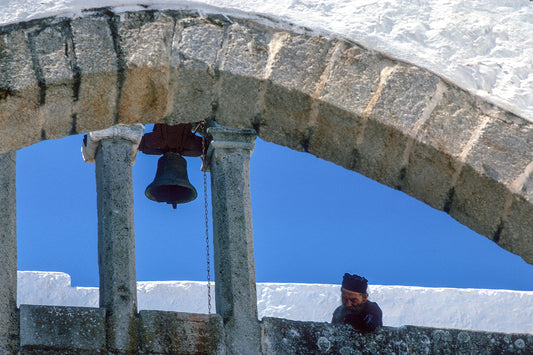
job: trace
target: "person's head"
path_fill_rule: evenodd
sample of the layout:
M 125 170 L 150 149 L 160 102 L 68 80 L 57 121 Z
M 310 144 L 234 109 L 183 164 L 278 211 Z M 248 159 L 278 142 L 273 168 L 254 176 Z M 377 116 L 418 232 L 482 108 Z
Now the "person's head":
M 361 305 L 366 301 L 368 297 L 367 288 L 367 279 L 358 275 L 351 275 L 346 273 L 343 278 L 341 293 L 342 304 L 346 307 L 357 307 Z

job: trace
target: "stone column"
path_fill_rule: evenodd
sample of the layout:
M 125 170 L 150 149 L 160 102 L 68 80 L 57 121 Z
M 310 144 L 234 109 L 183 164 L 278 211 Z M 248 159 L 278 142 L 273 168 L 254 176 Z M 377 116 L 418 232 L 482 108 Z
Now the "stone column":
M 91 161 L 92 155 L 87 153 L 94 152 L 94 158 L 96 165 L 97 204 L 98 216 L 98 244 L 100 287 L 100 306 L 107 310 L 107 347 L 110 352 L 137 352 L 137 329 L 136 322 L 137 304 L 133 195 L 132 170 L 136 151 L 144 129 L 143 125 L 118 125 L 106 130 L 91 133 L 88 137 L 84 153 L 84 160 Z
M 16 151 L 0 154 L 0 354 L 16 354 L 18 351 L 18 335 L 17 294 L 17 253 L 16 230 Z
M 261 354 L 259 321 L 258 323 L 252 220 L 249 175 L 249 163 L 256 136 L 255 130 L 243 130 L 217 126 L 208 128 L 208 134 L 211 138 L 207 159 L 211 173 L 213 219 L 214 257 L 216 304 L 217 313 L 223 317 L 226 333 L 226 345 L 229 354 Z

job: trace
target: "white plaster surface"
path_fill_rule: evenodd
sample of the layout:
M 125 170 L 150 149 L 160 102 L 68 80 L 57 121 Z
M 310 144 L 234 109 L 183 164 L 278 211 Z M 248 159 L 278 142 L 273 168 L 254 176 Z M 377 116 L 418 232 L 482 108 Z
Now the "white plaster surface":
M 121 7 L 121 10 L 142 9 L 139 4 L 158 9 L 171 8 L 197 9 L 201 13 L 215 13 L 236 14 L 243 16 L 265 15 L 274 20 L 285 21 L 314 30 L 325 35 L 332 34 L 349 38 L 367 47 L 389 53 L 401 59 L 426 68 L 454 82 L 458 85 L 531 121 L 533 117 L 533 1 L 525 0 L 360 0 L 207 0 L 199 1 L 161 0 L 0 0 L 0 25 L 57 15 L 77 16 L 83 9 L 107 6 Z
M 384 318 L 384 325 L 398 327 L 404 325 L 412 325 L 516 333 L 533 333 L 533 292 L 479 289 L 431 288 L 419 287 L 370 285 L 370 300 L 377 302 L 383 310 Z M 265 317 L 275 317 L 306 321 L 330 322 L 333 311 L 340 303 L 340 285 L 307 284 L 258 283 L 257 287 L 259 320 Z M 70 275 L 64 273 L 52 272 L 18 271 L 18 304 L 61 305 L 98 307 L 98 287 L 70 287 Z M 207 287 L 205 282 L 187 281 L 156 281 L 152 282 L 138 282 L 138 301 L 139 309 L 162 310 L 197 313 L 207 313 Z M 214 284 L 212 284 L 212 308 L 214 313 Z

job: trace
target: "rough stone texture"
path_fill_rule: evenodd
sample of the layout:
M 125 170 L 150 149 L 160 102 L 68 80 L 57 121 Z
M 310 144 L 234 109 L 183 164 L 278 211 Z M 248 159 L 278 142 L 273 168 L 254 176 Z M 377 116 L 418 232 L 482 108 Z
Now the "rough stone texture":
M 86 18 L 82 17 L 73 19 L 71 24 L 77 62 L 80 73 L 77 84 L 79 88 L 77 103 L 76 118 L 74 125 L 76 132 L 87 132 L 105 128 L 114 124 L 117 116 L 117 98 L 118 94 L 117 81 L 122 72 L 118 70 L 118 61 L 114 46 L 114 42 L 109 18 L 103 15 Z
M 245 22 L 235 19 L 235 24 L 229 27 L 219 59 L 220 77 L 218 84 L 218 98 L 216 116 L 216 121 L 225 126 L 248 128 L 259 124 L 262 108 L 260 104 L 264 96 L 265 84 L 255 78 L 263 76 L 268 63 L 269 55 L 269 44 L 272 36 L 266 28 L 251 21 Z
M 0 128 L 2 144 L 2 152 L 6 152 L 35 143 L 41 140 L 40 121 L 38 111 L 41 90 L 37 81 L 33 66 L 32 55 L 26 33 L 22 30 L 5 32 L 0 28 Z
M 147 12 L 126 14 L 121 20 L 118 32 L 123 59 L 126 73 L 121 92 L 120 103 L 120 116 L 128 119 L 126 123 L 145 122 L 151 122 L 161 117 L 169 116 L 172 112 L 172 100 L 170 80 L 171 76 L 171 70 L 170 61 L 173 37 L 175 29 L 175 20 L 170 16 L 160 13 Z
M 223 41 L 224 27 L 218 22 L 212 22 L 204 18 L 185 18 L 177 21 L 174 39 L 172 43 L 172 54 L 171 62 L 173 69 L 172 76 L 169 84 L 173 91 L 173 113 L 166 121 L 171 124 L 181 122 L 193 122 L 212 117 L 215 105 L 215 86 L 217 75 L 216 64 L 218 55 Z
M 17 293 L 17 249 L 16 226 L 16 152 L 11 152 L 0 154 L 0 286 L 0 354 L 9 354 L 16 353 L 18 348 L 18 334 Z
M 481 176 L 470 166 L 467 165 L 462 168 L 461 173 L 455 186 L 450 192 L 449 215 L 479 233 L 493 239 L 498 230 L 501 220 L 500 215 L 504 208 L 507 192 L 504 185 L 500 184 L 489 177 L 485 176 Z M 482 220 L 484 223 L 476 223 L 477 220 Z M 528 261 L 533 264 L 533 259 Z
M 260 130 L 262 138 L 301 151 L 308 151 L 310 136 L 310 125 L 314 121 L 309 115 L 312 109 L 313 96 L 319 89 L 322 82 L 327 62 L 331 55 L 333 43 L 320 36 L 309 36 L 285 32 L 278 32 L 273 37 L 270 44 L 270 53 L 265 75 L 271 85 L 267 86 L 264 99 L 264 110 Z
M 105 310 L 96 308 L 28 305 L 20 305 L 20 327 L 21 331 L 20 338 L 21 354 L 92 354 L 104 352 L 106 343 L 105 328 Z
M 213 315 L 158 311 L 142 311 L 139 313 L 140 319 L 140 325 L 142 348 L 140 352 L 150 354 L 181 354 L 185 355 L 190 354 L 225 354 L 224 333 L 224 329 L 221 317 L 217 314 Z
M 454 329 L 439 329 L 422 327 L 408 326 L 397 328 L 384 327 L 373 333 L 364 334 L 356 331 L 349 325 L 333 325 L 326 323 L 300 322 L 274 318 L 263 318 L 262 323 L 264 354 L 272 355 L 277 354 L 392 354 L 523 354 L 529 354 L 533 352 L 533 335 L 479 332 Z
M 98 220 L 98 244 L 100 287 L 100 307 L 106 308 L 108 319 L 107 345 L 110 350 L 127 351 L 137 351 L 137 343 L 136 321 L 137 303 L 135 257 L 134 219 L 133 208 L 132 157 L 132 142 L 127 140 L 116 137 L 116 138 L 102 140 L 96 155 L 96 176 Z
M 519 196 L 512 196 L 512 203 L 509 211 L 502 223 L 502 229 L 499 237 L 498 244 L 502 247 L 516 254 L 521 254 L 525 260 L 533 260 L 533 235 L 531 232 L 533 229 L 533 207 L 530 203 Z
M 402 171 L 405 167 L 403 162 L 404 152 L 407 148 L 408 141 L 405 136 L 401 135 L 398 130 L 392 127 L 370 119 L 366 124 L 364 131 L 364 140 L 357 148 L 357 160 L 356 169 L 364 175 L 374 179 L 396 189 L 400 188 Z
M 251 16 L 246 19 L 215 14 L 201 16 L 195 11 L 136 11 L 117 14 L 107 8 L 85 12 L 80 17 L 44 19 L 0 28 L 0 152 L 12 151 L 48 138 L 57 138 L 77 132 L 101 129 L 117 123 L 195 122 L 207 118 L 229 126 L 255 129 L 262 139 L 312 154 L 363 174 L 379 182 L 401 190 L 441 210 L 532 263 L 530 218 L 527 217 L 533 203 L 532 123 L 481 100 L 426 70 L 392 59 L 381 53 L 364 49 L 341 39 L 323 37 L 301 29 Z
M 327 71 L 323 88 L 320 92 L 319 99 L 358 115 L 362 115 L 374 94 L 378 90 L 379 84 L 380 74 L 384 67 L 392 65 L 392 61 L 384 58 L 379 54 L 375 52 L 363 49 L 356 45 L 340 42 L 332 55 L 332 61 L 330 69 Z M 350 77 L 353 80 L 345 80 Z
M 357 171 L 360 167 L 360 157 L 357 144 L 347 150 L 347 145 L 358 140 L 361 132 L 363 132 L 366 126 L 366 121 L 357 116 L 347 111 L 340 110 L 336 107 L 326 103 L 320 103 L 315 108 L 316 113 L 314 123 L 310 129 L 311 132 L 308 143 L 308 149 L 309 153 L 319 156 L 328 161 L 333 161 L 342 166 L 348 169 Z
M 447 85 L 446 90 L 443 94 L 442 98 L 433 111 L 428 119 L 419 136 L 419 140 L 425 145 L 429 145 L 446 154 L 456 157 L 459 157 L 486 116 L 477 108 L 476 99 L 466 92 L 450 85 Z M 453 136 L 453 141 L 449 138 Z
M 43 29 L 38 28 L 28 33 L 29 44 L 32 51 L 33 62 L 37 79 L 41 88 L 45 86 L 46 90 L 41 90 L 40 97 L 40 109 L 41 123 L 36 127 L 41 129 L 40 133 L 43 139 L 52 139 L 64 137 L 72 132 L 73 99 L 76 95 L 73 91 L 74 77 L 77 73 L 76 66 L 76 56 L 73 56 L 72 35 L 69 21 L 64 21 Z
M 476 102 L 470 95 L 463 91 L 453 87 L 447 86 L 442 98 L 422 127 L 409 157 L 409 167 L 402 182 L 402 191 L 414 196 L 433 207 L 448 212 L 454 197 L 454 186 L 462 169 L 464 157 L 470 150 L 470 144 L 486 118 L 476 108 Z M 450 140 L 449 136 L 454 136 L 455 140 Z
M 442 81 L 439 77 L 423 69 L 401 63 L 402 64 L 395 63 L 394 66 L 382 70 L 381 89 L 375 93 L 375 105 L 369 105 L 367 112 L 377 121 L 396 128 L 403 132 L 410 132 L 417 121 L 423 118 L 424 112 L 430 101 L 437 91 L 437 85 Z
M 249 174 L 249 162 L 256 135 L 254 130 L 242 130 L 223 127 L 211 127 L 207 130 L 211 140 L 207 159 L 210 163 L 213 218 L 214 257 L 216 300 L 217 313 L 222 316 L 226 332 L 226 346 L 230 354 L 259 354 L 260 350 L 259 326 L 257 316 L 257 303 L 251 205 Z
M 527 165 L 533 161 L 533 125 L 526 125 L 515 118 L 507 121 L 493 120 L 486 126 L 477 144 L 473 147 L 471 152 L 465 162 L 471 166 L 479 173 L 507 186 L 511 185 L 514 181 L 524 170 Z

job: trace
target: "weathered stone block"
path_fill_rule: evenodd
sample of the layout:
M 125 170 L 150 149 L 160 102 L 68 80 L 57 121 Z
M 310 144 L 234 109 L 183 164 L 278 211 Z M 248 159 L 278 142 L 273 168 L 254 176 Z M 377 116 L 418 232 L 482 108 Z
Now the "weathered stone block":
M 428 354 L 527 354 L 533 351 L 533 335 L 479 332 L 453 329 L 442 329 L 408 326 L 399 328 L 383 327 L 372 333 L 360 333 L 348 325 L 333 325 L 325 323 L 302 322 L 271 318 L 264 318 L 262 323 L 264 338 L 264 354 L 280 354 L 399 354 L 403 353 Z
M 84 75 L 107 73 L 109 75 L 117 70 L 117 55 L 114 46 L 114 37 L 110 27 L 110 19 L 103 14 L 98 13 L 85 17 L 79 17 L 72 19 L 71 25 L 74 43 L 75 43 L 75 52 L 79 68 Z
M 360 115 L 369 103 L 371 98 L 376 91 L 378 87 L 381 68 L 387 61 L 374 52 L 362 49 L 357 46 L 348 44 L 340 43 L 341 48 L 341 53 L 331 66 L 325 81 L 323 89 L 318 98 L 324 101 L 356 114 Z
M 140 328 L 143 352 L 153 354 L 225 354 L 224 335 L 224 329 L 221 317 L 217 314 L 211 315 L 185 313 L 162 311 L 152 311 L 147 310 L 139 312 L 140 322 Z
M 259 131 L 264 140 L 273 142 L 300 151 L 307 151 L 309 143 L 309 113 L 311 109 L 312 98 L 298 91 L 292 90 L 289 91 L 285 88 L 273 85 L 268 85 L 265 94 L 262 119 L 260 123 Z
M 263 106 L 262 98 L 265 85 L 254 78 L 234 76 L 221 72 L 219 80 L 217 106 L 212 108 L 216 111 L 215 121 L 221 125 L 238 128 L 255 128 L 260 129 Z
M 14 26 L 10 31 L 0 34 L 0 152 L 4 153 L 40 141 L 41 133 L 40 124 L 35 124 L 39 109 L 41 92 L 33 66 L 31 51 L 26 33 Z M 24 131 L 24 135 L 19 134 Z
M 508 121 L 492 120 L 487 125 L 477 144 L 475 144 L 470 153 L 466 159 L 466 163 L 472 166 L 476 171 L 508 186 L 525 171 L 526 167 L 533 161 L 533 124 L 527 124 L 524 122 L 520 125 Z
M 523 185 L 520 190 L 520 193 L 525 199 L 527 201 L 531 204 L 533 204 L 533 170 L 525 180 Z M 533 162 L 529 163 L 533 165 Z
M 408 135 L 414 125 L 423 115 L 437 89 L 437 85 L 441 82 L 440 78 L 426 70 L 416 67 L 410 66 L 403 64 L 397 64 L 390 69 L 384 80 L 379 97 L 369 114 L 375 119 L 383 123 L 394 127 Z
M 0 99 L 0 152 L 4 153 L 9 151 L 18 149 L 42 141 L 42 134 L 41 123 L 39 117 L 39 88 L 35 86 L 22 91 L 14 92 L 10 92 L 4 99 Z
M 75 96 L 74 89 L 74 71 L 75 61 L 73 55 L 72 46 L 68 45 L 71 38 L 70 26 L 68 21 L 50 24 L 41 30 L 37 30 L 28 34 L 31 49 L 37 78 L 41 86 L 41 110 L 43 110 L 42 135 L 43 139 L 64 137 L 72 132 L 72 114 L 74 113 L 73 102 Z
M 268 49 L 270 34 L 266 28 L 257 29 L 250 23 L 235 23 L 228 28 L 221 55 L 219 59 L 220 79 L 218 85 L 218 103 L 216 120 L 221 124 L 228 126 L 242 128 L 252 128 L 254 119 L 262 112 L 260 101 L 264 92 L 262 82 L 257 79 L 263 77 L 265 68 L 268 62 Z
M 66 22 L 56 24 L 47 26 L 41 30 L 37 30 L 28 34 L 30 41 L 30 46 L 34 46 L 33 50 L 37 58 L 42 77 L 47 82 L 52 83 L 72 80 L 73 75 L 70 65 L 70 61 L 68 57 L 68 51 L 66 39 L 64 35 L 68 24 Z
M 475 170 L 466 164 L 462 170 L 455 186 L 449 195 L 449 213 L 453 218 L 477 232 L 492 239 L 498 232 L 499 227 L 506 196 L 509 193 L 505 186 L 486 176 L 480 176 Z
M 13 30 L 4 33 L 0 31 L 0 88 L 0 99 L 5 98 L 10 92 L 19 91 L 32 86 L 37 86 L 37 83 L 31 58 L 31 54 L 27 38 L 25 32 L 18 30 Z
M 206 18 L 187 18 L 179 20 L 176 24 L 176 31 L 172 45 L 172 51 L 171 64 L 174 66 L 181 66 L 189 68 L 206 69 L 215 65 L 224 33 L 224 28 L 218 24 L 211 23 Z
M 327 103 L 321 103 L 317 105 L 317 114 L 313 124 L 310 128 L 309 147 L 308 151 L 312 154 L 351 170 L 357 170 L 359 161 L 358 153 L 354 145 L 357 138 L 365 123 L 361 118 L 350 112 L 341 110 Z
M 320 36 L 312 36 L 302 35 L 286 32 L 277 32 L 273 37 L 270 43 L 269 61 L 269 65 L 267 69 L 266 78 L 270 80 L 275 84 L 290 89 L 297 90 L 303 94 L 312 95 L 317 89 L 329 59 L 332 42 Z
M 259 78 L 263 76 L 266 65 L 268 61 L 269 51 L 269 43 L 272 36 L 271 29 L 246 21 L 240 21 L 234 23 L 227 28 L 227 33 L 219 60 L 219 68 L 225 72 L 240 76 Z
M 533 207 L 530 202 L 518 196 L 514 196 L 510 210 L 505 218 L 505 222 L 499 238 L 499 245 L 507 250 L 519 255 L 528 263 L 533 265 Z
M 122 18 L 118 32 L 125 70 L 120 103 L 120 122 L 125 123 L 133 123 L 140 122 L 147 123 L 159 121 L 166 116 L 170 115 L 172 110 L 172 97 L 169 92 L 170 72 L 170 57 L 175 25 L 174 19 L 166 14 L 158 12 L 141 12 L 139 13 L 126 13 Z
M 368 177 L 393 188 L 399 188 L 402 180 L 403 155 L 407 145 L 407 138 L 400 132 L 397 129 L 373 120 L 369 120 L 364 129 L 364 138 L 361 144 L 357 148 L 359 153 L 359 157 L 357 165 L 357 171 Z
M 434 208 L 441 210 L 447 206 L 450 190 L 453 186 L 453 177 L 455 169 L 455 165 L 452 157 L 444 152 L 427 145 L 415 142 L 410 155 L 408 164 L 401 174 L 401 180 L 399 184 L 402 191 L 412 196 Z
M 86 132 L 111 127 L 114 123 L 116 114 L 118 89 L 117 84 L 119 75 L 117 54 L 114 45 L 114 39 L 107 18 L 100 14 L 72 19 L 72 32 L 78 66 L 82 74 L 80 82 L 76 128 L 78 132 Z
M 106 343 L 105 328 L 105 310 L 97 308 L 27 305 L 20 305 L 20 336 L 21 354 L 41 353 L 49 351 L 53 353 L 72 353 L 86 354 L 104 352 Z
M 458 88 L 451 86 L 447 86 L 442 98 L 435 108 L 417 136 L 420 141 L 453 156 L 459 156 L 484 118 L 481 112 L 476 105 L 476 102 L 472 96 L 466 92 Z
M 263 113 L 260 127 L 261 137 L 268 141 L 273 141 L 299 151 L 308 151 L 310 134 L 309 129 L 309 114 L 312 102 L 312 96 L 318 88 L 329 58 L 332 44 L 323 38 L 318 36 L 312 37 L 281 32 L 274 34 L 269 44 L 269 62 L 266 69 L 265 75 L 269 82 L 265 91 Z
M 174 18 L 164 13 L 150 11 L 148 12 L 137 12 L 126 13 L 121 16 L 121 21 L 119 25 L 118 32 L 123 58 L 127 67 L 133 66 L 140 67 L 148 66 L 153 67 L 164 66 L 168 67 L 170 64 L 171 49 L 175 27 L 175 22 Z
M 213 104 L 216 100 L 214 87 L 217 79 L 216 66 L 218 53 L 221 47 L 224 32 L 224 28 L 205 19 L 198 19 L 191 18 L 179 20 L 176 25 L 176 32 L 172 46 L 171 66 L 178 69 L 172 71 L 169 86 L 175 90 L 169 94 L 173 96 L 172 117 L 168 117 L 166 123 L 173 124 L 181 122 L 198 121 L 213 116 Z

